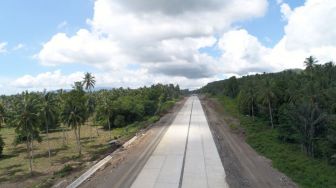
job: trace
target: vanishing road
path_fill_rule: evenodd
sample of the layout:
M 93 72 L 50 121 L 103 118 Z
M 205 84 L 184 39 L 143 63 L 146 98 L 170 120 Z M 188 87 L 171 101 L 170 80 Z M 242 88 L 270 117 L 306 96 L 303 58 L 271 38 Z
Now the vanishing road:
M 223 188 L 228 187 L 225 179 L 226 175 L 219 155 L 199 99 L 195 96 L 188 99 L 183 107 L 177 115 L 174 121 L 165 134 L 134 182 L 131 187 L 134 188 L 157 188 L 161 187 L 174 188 Z
M 125 153 L 117 154 L 113 157 L 117 164 L 112 164 L 96 174 L 87 181 L 83 183 L 80 187 L 85 188 L 97 187 L 102 188 L 120 188 L 118 187 L 127 188 L 199 188 L 224 188 L 228 187 L 226 180 L 226 174 L 209 127 L 207 120 L 199 99 L 197 96 L 191 96 L 183 103 L 176 105 L 172 113 L 166 115 L 154 126 L 147 131 L 143 135 L 131 149 L 125 150 Z

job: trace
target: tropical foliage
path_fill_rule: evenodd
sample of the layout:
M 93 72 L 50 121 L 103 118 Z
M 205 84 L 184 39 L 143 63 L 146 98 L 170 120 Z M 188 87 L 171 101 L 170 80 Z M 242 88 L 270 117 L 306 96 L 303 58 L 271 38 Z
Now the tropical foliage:
M 324 64 L 318 64 L 318 61 L 313 57 L 308 57 L 304 62 L 306 70 L 288 70 L 277 73 L 251 75 L 240 78 L 231 77 L 230 79 L 210 83 L 198 91 L 215 95 L 225 95 L 229 97 L 237 99 L 239 109 L 240 113 L 254 117 L 263 118 L 269 120 L 269 126 L 277 130 L 279 142 L 298 144 L 301 148 L 302 152 L 313 158 L 317 158 L 324 159 L 335 165 L 336 153 L 336 71 L 336 67 L 332 61 Z
M 181 92 L 179 86 L 158 84 L 137 89 L 122 88 L 114 89 L 94 90 L 96 81 L 94 75 L 90 73 L 85 73 L 82 81 L 74 83 L 71 90 L 66 90 L 35 92 L 24 92 L 20 94 L 0 97 L 0 126 L 13 127 L 16 129 L 16 133 L 15 144 L 25 144 L 31 173 L 33 173 L 34 143 L 39 142 L 46 142 L 48 146 L 48 154 L 49 160 L 53 154 L 52 148 L 49 144 L 49 135 L 50 131 L 63 130 L 63 143 L 66 148 L 66 136 L 64 129 L 71 129 L 76 139 L 78 157 L 82 155 L 81 127 L 85 124 L 96 127 L 98 137 L 98 126 L 102 127 L 110 132 L 110 139 L 117 139 L 112 137 L 111 133 L 114 128 L 128 127 L 130 125 L 136 126 L 138 122 L 146 120 L 157 119 L 157 115 L 167 110 L 167 106 L 171 106 L 172 101 L 179 99 Z M 2 151 L 3 143 L 0 136 L 0 151 Z M 44 133 L 45 137 L 40 134 Z

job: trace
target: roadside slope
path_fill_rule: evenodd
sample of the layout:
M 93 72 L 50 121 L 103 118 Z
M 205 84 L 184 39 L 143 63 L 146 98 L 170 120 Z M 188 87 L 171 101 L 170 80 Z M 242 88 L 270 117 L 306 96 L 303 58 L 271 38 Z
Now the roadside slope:
M 224 116 L 229 116 L 223 112 L 222 107 L 215 101 L 202 98 L 202 104 L 204 109 L 211 129 L 227 175 L 227 182 L 231 188 L 240 187 L 272 187 L 277 188 L 290 187 L 296 187 L 298 186 L 286 176 L 271 166 L 271 162 L 267 159 L 261 156 L 255 151 L 245 142 L 244 138 L 232 132 L 228 124 L 225 120 Z M 225 117 L 233 121 L 238 121 L 231 117 Z

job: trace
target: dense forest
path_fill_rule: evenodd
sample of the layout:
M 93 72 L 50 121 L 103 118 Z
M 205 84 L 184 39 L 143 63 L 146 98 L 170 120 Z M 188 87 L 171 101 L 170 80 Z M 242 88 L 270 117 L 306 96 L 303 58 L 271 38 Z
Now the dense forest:
M 1 96 L 0 101 L 0 122 L 2 127 L 10 127 L 15 128 L 16 137 L 13 144 L 24 144 L 26 148 L 30 164 L 30 171 L 32 172 L 34 142 L 48 142 L 49 158 L 51 154 L 50 150 L 48 133 L 52 130 L 59 130 L 72 129 L 75 136 L 78 155 L 81 155 L 81 127 L 86 121 L 91 121 L 94 127 L 103 127 L 110 132 L 110 139 L 116 139 L 111 137 L 111 130 L 120 127 L 124 127 L 135 122 L 142 121 L 165 112 L 169 108 L 175 103 L 173 102 L 180 97 L 180 89 L 178 85 L 174 86 L 173 84 L 165 85 L 159 84 L 137 89 L 125 89 L 121 88 L 117 89 L 94 91 L 95 82 L 95 77 L 90 73 L 86 73 L 82 81 L 74 83 L 71 90 L 65 90 L 37 92 L 23 92 L 19 94 L 8 96 Z M 0 136 L 0 156 L 5 145 Z M 47 134 L 43 141 L 40 133 Z
M 241 114 L 248 115 L 252 118 L 260 118 L 267 119 L 270 128 L 276 130 L 279 142 L 295 144 L 299 144 L 303 153 L 310 157 L 325 160 L 334 165 L 336 164 L 336 65 L 332 62 L 321 64 L 312 56 L 304 60 L 305 70 L 296 69 L 294 70 L 288 70 L 277 73 L 268 73 L 245 76 L 240 78 L 232 77 L 228 79 L 211 83 L 200 89 L 198 92 L 207 93 L 213 95 L 225 95 L 238 101 L 237 104 Z

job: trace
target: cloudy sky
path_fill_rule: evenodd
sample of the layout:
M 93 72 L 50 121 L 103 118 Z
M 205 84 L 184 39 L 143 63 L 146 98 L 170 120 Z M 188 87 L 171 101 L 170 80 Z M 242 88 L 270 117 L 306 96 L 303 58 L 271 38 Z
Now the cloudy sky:
M 261 72 L 275 72 L 290 68 L 302 68 L 305 56 L 314 55 L 322 62 L 336 60 L 336 0 L 330 0 L 137 0 L 21 0 L 1 0 L 0 5 L 0 94 L 9 94 L 27 90 L 69 88 L 74 81 L 81 80 L 85 71 L 95 73 L 98 87 L 129 87 L 133 88 L 160 82 L 178 84 L 183 88 L 197 88 L 211 81 L 223 79 L 233 75 L 239 76 Z

